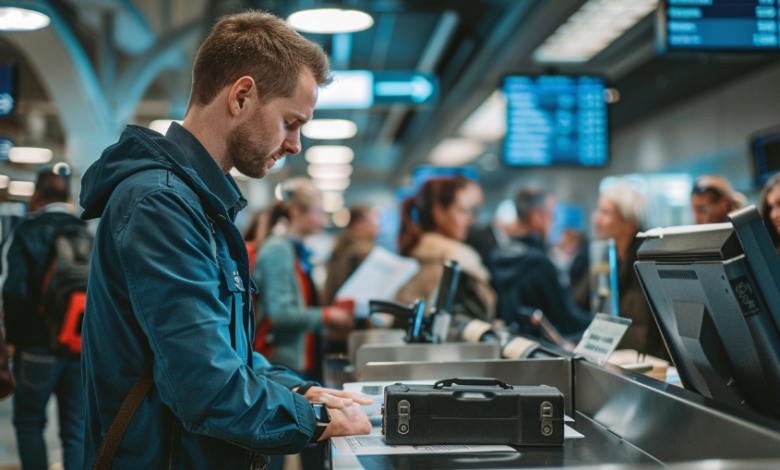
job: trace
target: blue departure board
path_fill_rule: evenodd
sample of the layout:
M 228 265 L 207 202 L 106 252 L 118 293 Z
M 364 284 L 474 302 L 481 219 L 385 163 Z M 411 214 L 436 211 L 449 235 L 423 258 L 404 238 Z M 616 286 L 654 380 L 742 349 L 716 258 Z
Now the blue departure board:
M 658 25 L 660 46 L 669 51 L 725 50 L 773 50 L 780 51 L 780 33 L 778 11 L 780 1 L 776 0 L 662 0 Z
M 582 166 L 602 166 L 608 163 L 607 109 L 605 99 L 605 82 L 603 78 L 588 76 L 511 76 L 504 79 L 503 89 L 507 102 L 507 131 L 505 136 L 503 157 L 506 164 L 512 166 L 542 166 L 559 165 Z

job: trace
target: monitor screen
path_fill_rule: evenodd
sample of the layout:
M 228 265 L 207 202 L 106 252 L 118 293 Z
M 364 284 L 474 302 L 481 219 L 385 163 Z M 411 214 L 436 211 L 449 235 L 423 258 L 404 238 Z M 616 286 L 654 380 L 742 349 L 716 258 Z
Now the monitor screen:
M 608 161 L 607 114 L 605 96 L 606 84 L 604 78 L 589 76 L 510 76 L 505 78 L 503 88 L 507 101 L 507 130 L 504 142 L 503 155 L 506 164 L 512 166 L 543 166 L 558 165 L 581 166 L 605 166 Z
M 659 6 L 658 36 L 659 48 L 668 51 L 699 51 L 780 50 L 780 33 L 778 29 L 778 6 L 776 0 L 662 0 Z
M 780 129 L 775 129 L 757 134 L 751 138 L 751 153 L 753 158 L 754 178 L 757 186 L 763 186 L 772 175 L 780 171 Z
M 780 331 L 780 260 L 755 205 L 729 214 L 730 223 L 651 230 L 639 250 L 635 267 L 652 312 L 685 388 L 726 404 L 746 408 L 766 416 L 780 419 Z

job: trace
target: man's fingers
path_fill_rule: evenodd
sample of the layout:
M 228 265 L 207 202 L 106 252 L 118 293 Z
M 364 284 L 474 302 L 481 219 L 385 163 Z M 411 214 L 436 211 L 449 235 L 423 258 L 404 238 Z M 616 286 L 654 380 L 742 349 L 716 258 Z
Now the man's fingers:
M 343 398 L 348 398 L 352 399 L 356 403 L 363 405 L 369 405 L 373 404 L 373 400 L 364 395 L 342 390 L 328 390 L 327 394 L 328 393 L 335 396 Z
M 349 398 L 343 398 L 335 396 L 330 394 L 324 393 L 318 397 L 318 401 L 322 403 L 327 407 L 333 409 L 341 409 L 349 407 L 353 404 L 353 400 Z

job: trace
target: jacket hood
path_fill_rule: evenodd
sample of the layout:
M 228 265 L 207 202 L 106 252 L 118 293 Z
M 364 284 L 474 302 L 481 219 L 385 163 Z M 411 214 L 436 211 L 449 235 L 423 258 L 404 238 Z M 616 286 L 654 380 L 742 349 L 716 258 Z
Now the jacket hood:
M 139 172 L 155 169 L 164 169 L 172 172 L 182 179 L 203 199 L 220 212 L 226 212 L 226 209 L 217 196 L 213 194 L 191 165 L 185 152 L 173 141 L 154 131 L 143 127 L 130 125 L 125 129 L 117 143 L 105 149 L 99 160 L 90 166 L 81 181 L 80 204 L 85 209 L 81 219 L 88 220 L 100 217 L 116 187 L 127 178 Z

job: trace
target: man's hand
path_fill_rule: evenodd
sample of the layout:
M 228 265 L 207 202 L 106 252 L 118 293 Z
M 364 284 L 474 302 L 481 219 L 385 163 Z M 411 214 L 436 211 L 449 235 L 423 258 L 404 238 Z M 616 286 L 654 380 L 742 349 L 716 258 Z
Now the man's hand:
M 343 409 L 352 406 L 353 404 L 362 405 L 369 405 L 373 404 L 373 399 L 363 398 L 358 395 L 351 392 L 329 389 L 313 386 L 305 393 L 304 397 L 311 403 L 323 403 L 329 409 Z
M 327 307 L 327 312 L 323 319 L 324 323 L 332 327 L 343 329 L 350 329 L 354 328 L 354 314 L 351 312 L 342 308 L 334 306 Z
M 350 406 L 339 409 L 333 409 L 329 410 L 331 417 L 331 422 L 319 440 L 320 441 L 334 437 L 344 436 L 363 435 L 369 434 L 372 427 L 366 414 L 361 411 L 358 403 L 354 403 Z

